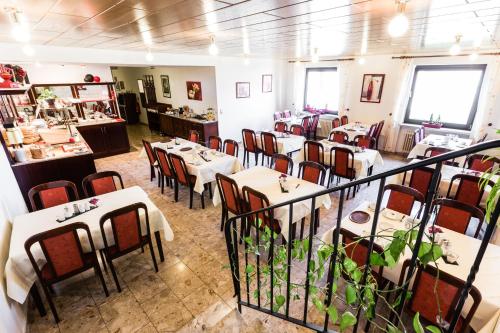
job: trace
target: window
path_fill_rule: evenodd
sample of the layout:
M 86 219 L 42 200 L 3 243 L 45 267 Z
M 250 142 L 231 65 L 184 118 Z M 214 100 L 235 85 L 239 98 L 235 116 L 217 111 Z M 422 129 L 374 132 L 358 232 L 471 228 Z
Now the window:
M 306 68 L 306 78 L 304 100 L 304 109 L 310 108 L 317 109 L 324 109 L 330 111 L 337 111 L 339 102 L 339 82 L 338 73 L 336 68 Z
M 432 118 L 434 121 L 439 120 L 447 128 L 470 130 L 477 110 L 477 104 L 486 65 L 447 65 L 445 66 L 417 66 L 415 72 L 409 100 L 405 116 L 405 123 L 421 124 L 424 121 L 428 121 Z

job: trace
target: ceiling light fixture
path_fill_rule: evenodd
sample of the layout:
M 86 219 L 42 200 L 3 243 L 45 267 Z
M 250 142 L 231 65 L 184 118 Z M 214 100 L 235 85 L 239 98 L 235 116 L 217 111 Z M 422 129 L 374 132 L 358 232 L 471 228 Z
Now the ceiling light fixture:
M 358 64 L 363 65 L 364 65 L 366 61 L 364 57 L 362 57 L 358 59 Z
M 23 46 L 22 50 L 25 55 L 30 57 L 34 55 L 35 54 L 35 50 L 34 49 L 31 45 L 27 44 Z
M 404 13 L 406 4 L 409 0 L 396 0 L 398 14 L 394 17 L 393 17 L 388 26 L 388 31 L 391 37 L 400 37 L 406 33 L 408 29 L 409 25 L 409 21 Z
M 455 56 L 459 54 L 461 50 L 460 41 L 462 36 L 460 35 L 456 35 L 455 39 L 455 43 L 450 47 L 449 51 L 450 55 Z
M 154 59 L 154 57 L 150 50 L 147 51 L 149 52 L 147 52 L 145 57 L 148 62 L 152 62 Z
M 11 34 L 12 38 L 19 42 L 25 43 L 29 42 L 31 38 L 29 28 L 25 17 L 22 12 L 14 8 L 5 8 L 6 12 L 8 12 L 12 26 Z
M 216 44 L 215 45 L 215 40 L 214 36 L 211 36 L 210 39 L 210 45 L 208 50 L 210 55 L 215 56 L 218 54 L 218 48 Z
M 314 48 L 314 50 L 311 56 L 311 60 L 313 63 L 317 63 L 319 60 L 318 48 Z

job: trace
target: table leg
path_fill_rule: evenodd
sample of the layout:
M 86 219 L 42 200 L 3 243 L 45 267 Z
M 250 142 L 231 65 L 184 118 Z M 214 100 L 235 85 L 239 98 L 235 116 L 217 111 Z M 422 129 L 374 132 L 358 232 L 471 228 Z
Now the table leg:
M 34 283 L 31 288 L 30 290 L 30 294 L 32 297 L 41 317 L 42 317 L 46 315 L 46 311 L 41 298 L 40 294 L 36 285 L 36 283 Z
M 155 233 L 154 233 L 157 244 L 159 254 L 161 262 L 164 262 L 164 256 L 161 239 L 159 231 L 155 231 Z

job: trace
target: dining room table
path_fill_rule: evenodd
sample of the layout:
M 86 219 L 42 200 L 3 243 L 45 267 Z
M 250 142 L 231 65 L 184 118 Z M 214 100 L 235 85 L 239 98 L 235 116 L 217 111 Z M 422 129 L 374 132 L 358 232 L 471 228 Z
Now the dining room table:
M 477 332 L 492 333 L 497 331 L 481 331 L 487 324 L 495 328 L 500 308 L 500 285 L 498 281 L 500 274 L 500 267 L 498 263 L 500 259 L 500 246 L 490 243 L 487 248 L 473 284 L 480 291 L 482 298 L 478 308 L 473 317 L 470 325 Z M 458 265 L 446 263 L 443 258 L 437 259 L 437 265 L 440 270 L 445 272 L 464 281 L 467 279 L 471 267 L 475 259 L 480 246 L 481 240 L 441 227 L 439 239 L 448 240 L 449 246 L 443 250 L 446 257 L 453 256 Z M 419 220 L 385 208 L 380 211 L 375 242 L 383 248 L 389 244 L 388 236 L 392 235 L 397 230 L 406 230 Z M 374 216 L 374 203 L 364 201 L 352 211 L 368 213 L 369 217 L 365 223 L 354 222 L 356 219 L 350 213 L 341 220 L 341 227 L 357 235 L 366 237 L 370 235 Z M 383 277 L 397 284 L 399 280 L 402 267 L 404 261 L 411 258 L 412 254 L 411 250 L 407 247 L 398 262 L 393 267 L 384 267 Z M 320 241 L 324 244 L 332 244 L 335 226 L 322 235 Z M 472 300 L 469 296 L 462 311 L 462 315 L 467 315 L 472 305 Z M 408 218 L 413 223 L 408 223 Z
M 269 168 L 261 166 L 256 166 L 234 174 L 229 177 L 236 181 L 240 192 L 245 185 L 266 195 L 269 200 L 270 205 L 275 205 L 304 196 L 311 195 L 325 189 L 325 187 L 293 176 L 287 176 L 287 181 L 289 188 L 289 192 L 283 192 L 279 182 L 279 178 L 282 174 L 279 172 Z M 283 238 L 288 241 L 289 220 L 290 214 L 289 205 L 285 205 L 274 209 L 273 214 L 273 218 L 279 221 Z M 291 222 L 295 223 L 310 214 L 312 205 L 312 199 L 307 199 L 293 204 Z M 316 209 L 322 206 L 326 209 L 331 209 L 331 199 L 327 193 L 316 198 Z M 216 191 L 213 197 L 213 203 L 216 207 L 221 204 L 220 193 Z
M 302 148 L 305 141 L 306 140 L 304 136 L 295 135 L 290 133 L 285 133 L 274 131 L 269 131 L 276 136 L 277 146 L 277 153 L 282 154 L 288 155 L 294 152 L 298 151 Z M 256 131 L 256 142 L 259 149 L 263 149 L 263 143 L 261 137 L 262 131 Z
M 143 189 L 137 185 L 90 198 L 83 199 L 17 216 L 12 220 L 12 230 L 8 257 L 5 268 L 5 277 L 8 297 L 19 303 L 24 303 L 37 277 L 24 247 L 26 240 L 34 235 L 76 222 L 83 222 L 89 227 L 93 242 L 96 250 L 104 249 L 104 243 L 100 227 L 100 219 L 104 214 L 128 205 L 140 202 L 144 203 L 147 209 L 151 233 L 155 235 L 161 262 L 164 258 L 160 232 L 162 231 L 165 241 L 173 241 L 174 234 L 167 220 L 160 209 L 154 204 Z M 43 265 L 46 261 L 39 244 L 34 244 L 31 249 L 34 258 L 39 265 Z M 72 214 L 74 205 L 82 207 L 88 205 L 89 210 L 70 218 L 65 218 L 65 208 Z M 110 223 L 106 223 L 104 229 L 109 246 L 114 244 L 114 239 Z M 90 251 L 90 246 L 86 233 L 79 233 L 80 238 L 84 252 Z M 142 231 L 146 235 L 145 212 L 139 209 Z
M 381 155 L 377 150 L 358 147 L 355 146 L 337 143 L 326 139 L 323 139 L 318 142 L 323 146 L 324 152 L 324 162 L 325 166 L 330 167 L 330 163 L 331 149 L 335 147 L 346 148 L 353 152 L 354 158 L 353 166 L 356 171 L 356 178 L 370 176 L 370 170 L 375 166 L 379 166 L 383 165 L 383 159 Z M 304 146 L 294 160 L 299 163 L 305 160 L 305 149 Z
M 184 158 L 187 170 L 190 175 L 196 176 L 196 181 L 194 187 L 194 191 L 201 194 L 205 188 L 205 184 L 209 184 L 215 181 L 215 175 L 219 173 L 227 175 L 240 171 L 244 169 L 243 165 L 237 157 L 205 147 L 202 145 L 180 138 L 175 138 L 166 142 L 154 142 L 150 144 L 153 148 L 157 147 L 163 149 L 169 153 L 173 153 Z M 146 156 L 145 149 L 141 156 Z
M 472 139 L 466 138 L 460 138 L 455 135 L 446 135 L 430 134 L 415 145 L 409 153 L 407 159 L 413 159 L 419 156 L 424 156 L 426 149 L 432 147 L 444 148 L 453 151 L 461 149 L 466 148 L 472 145 Z M 454 160 L 460 164 L 460 166 L 464 164 L 466 156 L 462 156 Z
M 361 135 L 367 135 L 369 131 L 370 127 L 370 125 L 365 124 L 358 122 L 352 122 L 354 123 L 349 123 L 332 129 L 330 132 L 335 131 L 341 131 L 347 134 L 349 142 L 353 142 L 356 136 Z

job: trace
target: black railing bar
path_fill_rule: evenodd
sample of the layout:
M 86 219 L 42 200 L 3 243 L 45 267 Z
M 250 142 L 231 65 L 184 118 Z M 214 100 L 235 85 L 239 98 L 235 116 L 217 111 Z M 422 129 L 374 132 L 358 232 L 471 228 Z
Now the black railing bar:
M 255 213 L 255 220 L 254 218 L 256 229 L 256 260 L 257 282 L 257 297 L 258 295 L 257 302 L 259 309 L 261 306 L 260 294 L 261 290 L 260 269 L 260 233 L 259 235 L 260 228 L 259 217 L 259 213 Z M 264 225 L 264 221 L 262 221 L 262 225 Z
M 305 290 L 304 307 L 303 322 L 306 323 L 307 321 L 308 302 L 309 294 L 310 281 L 309 276 L 309 270 L 312 253 L 313 238 L 316 219 L 316 197 L 312 197 L 311 210 L 310 220 L 309 233 L 309 237 L 307 262 L 306 267 L 306 279 Z
M 341 225 L 342 217 L 343 206 L 345 193 L 345 189 L 342 189 L 340 194 L 338 210 L 337 217 L 337 224 L 333 234 L 332 244 L 334 245 L 334 249 L 331 257 L 330 262 L 327 281 L 327 288 L 326 305 L 328 308 L 331 304 L 332 292 L 334 276 L 335 268 L 337 260 L 338 253 L 339 237 Z M 328 328 L 328 324 L 329 316 L 326 311 L 323 332 L 327 332 Z
M 438 162 L 434 170 L 426 197 L 424 210 L 422 219 L 420 221 L 420 225 L 414 246 L 412 253 L 411 261 L 406 274 L 406 277 L 409 278 L 413 275 L 416 265 L 418 257 L 418 253 L 422 242 L 425 230 L 430 217 L 430 213 L 431 205 L 433 198 L 438 189 L 440 176 L 442 167 L 442 162 Z M 401 293 L 401 302 L 398 308 L 398 313 L 401 314 L 406 302 L 406 294 L 409 287 L 409 283 L 404 283 Z M 419 209 L 421 210 L 421 206 Z
M 237 229 L 233 227 L 233 237 L 234 241 L 233 243 L 234 247 L 235 259 L 236 275 L 238 278 L 238 285 L 237 298 L 239 304 L 241 301 L 241 286 L 239 280 L 240 275 L 239 266 L 239 261 L 238 242 L 238 236 Z
M 246 286 L 247 302 L 251 304 L 250 297 L 250 288 L 249 273 L 247 273 L 246 268 L 247 266 L 248 268 L 248 244 L 244 239 L 244 246 L 245 254 L 244 252 L 245 264 L 245 268 Z M 242 218 L 241 223 L 241 227 L 244 228 L 243 236 L 246 237 L 246 233 L 250 234 L 250 224 L 246 222 L 249 221 L 247 222 L 251 221 L 244 218 Z
M 466 282 L 462 290 L 451 321 L 449 326 L 448 333 L 452 333 L 454 330 L 462 311 L 465 301 L 467 298 L 478 271 L 484 255 L 489 244 L 489 241 L 494 231 L 499 218 L 500 210 L 500 199 L 497 202 L 489 223 L 488 224 L 477 254 L 469 272 Z
M 331 193 L 357 185 L 361 185 L 370 182 L 378 180 L 382 178 L 387 178 L 404 172 L 413 170 L 417 168 L 431 165 L 451 159 L 468 155 L 485 150 L 496 148 L 500 148 L 500 140 L 496 140 L 488 141 L 458 150 L 431 157 L 393 169 L 359 179 L 322 190 L 304 196 L 279 203 L 257 210 L 250 212 L 246 212 L 231 218 L 228 222 L 235 223 L 231 221 L 237 217 L 248 216 L 256 212 L 261 212 L 281 207 L 289 204 L 311 199 L 311 198 Z
M 289 227 L 288 231 L 287 254 L 287 293 L 285 311 L 285 315 L 288 319 L 289 315 L 290 295 L 290 290 L 291 286 L 290 282 L 291 276 L 291 256 L 292 242 L 293 244 L 292 237 L 292 229 L 296 230 L 295 226 L 294 228 L 292 217 L 293 219 L 293 204 L 289 204 L 289 214 L 288 225 Z
M 317 332 L 322 332 L 322 328 L 318 325 L 310 323 L 305 323 L 301 320 L 293 317 L 288 317 L 288 318 L 284 315 L 278 312 L 272 312 L 271 314 L 271 311 L 265 308 L 260 308 L 254 305 L 247 304 L 243 302 L 242 305 L 246 306 L 254 310 L 259 311 L 278 318 L 289 322 L 293 324 L 313 330 Z M 329 333 L 338 333 L 338 332 L 331 330 L 326 331 Z
M 273 313 L 274 293 L 274 259 L 274 223 L 272 211 L 270 211 L 269 220 L 271 231 L 270 247 L 268 256 L 268 260 L 270 263 L 270 294 L 271 292 L 270 299 L 270 308 Z
M 236 295 L 240 294 L 239 288 L 240 290 L 240 282 L 238 281 L 239 277 L 239 272 L 236 268 L 236 262 L 235 257 L 238 253 L 233 246 L 232 241 L 237 241 L 237 239 L 233 239 L 231 242 L 231 230 L 233 229 L 230 224 L 226 221 L 225 231 L 226 245 L 229 257 L 230 264 L 234 290 Z M 238 309 L 241 313 L 241 306 L 238 301 Z
M 373 245 L 375 240 L 375 236 L 377 229 L 380 212 L 381 204 L 384 193 L 384 188 L 386 180 L 385 177 L 380 180 L 380 183 L 378 193 L 373 220 L 370 233 L 369 239 L 369 243 L 367 252 L 367 256 L 364 270 L 360 285 L 364 285 L 367 279 L 368 273 L 371 269 L 370 260 L 370 256 L 373 250 Z M 356 316 L 357 320 L 353 330 L 355 332 L 357 332 L 359 322 L 359 318 L 361 314 L 361 306 L 357 312 Z M 361 299 L 364 293 L 364 288 L 361 293 Z

